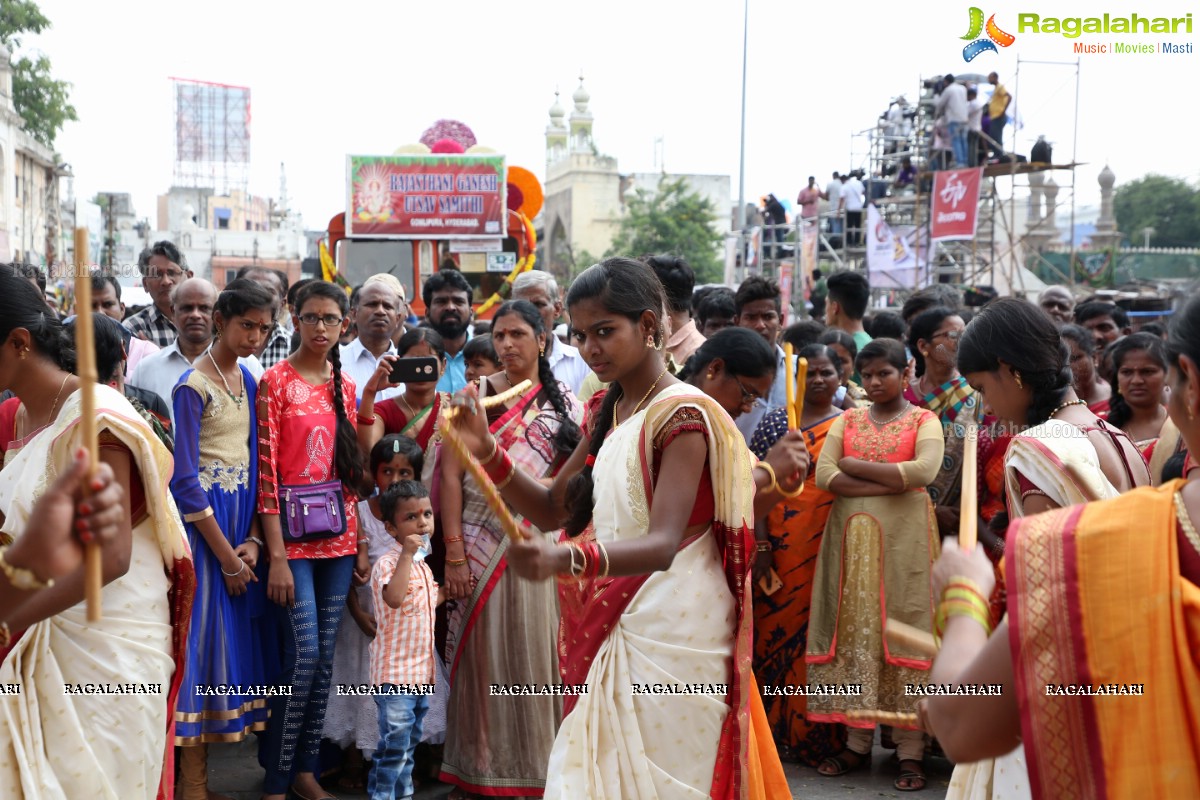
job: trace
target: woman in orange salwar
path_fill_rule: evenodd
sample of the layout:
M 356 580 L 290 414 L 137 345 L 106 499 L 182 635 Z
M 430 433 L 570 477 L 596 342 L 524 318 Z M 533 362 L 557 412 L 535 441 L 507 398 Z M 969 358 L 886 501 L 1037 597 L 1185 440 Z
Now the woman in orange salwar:
M 764 691 L 763 702 L 772 731 L 782 757 L 813 767 L 845 748 L 845 735 L 840 726 L 807 720 L 807 698 L 802 694 L 774 694 L 774 687 L 807 685 L 807 667 L 804 659 L 795 657 L 806 648 L 813 580 L 821 541 L 835 495 L 817 486 L 815 470 L 809 473 L 803 492 L 796 498 L 786 499 L 772 509 L 768 517 L 769 550 L 758 557 L 765 560 L 761 570 L 774 569 L 783 586 L 769 596 L 755 586 L 755 674 Z M 840 384 L 842 361 L 834 350 L 823 344 L 803 348 L 797 355 L 809 360 L 803 410 L 799 422 L 811 459 L 818 459 L 830 430 L 843 411 L 832 403 Z M 751 441 L 751 449 L 759 459 L 765 459 L 768 450 L 787 432 L 787 414 L 783 408 L 767 413 Z
M 822 762 L 820 773 L 832 777 L 869 764 L 875 724 L 848 719 L 847 711 L 860 710 L 912 713 L 918 699 L 904 691 L 907 684 L 923 683 L 931 661 L 918 653 L 890 645 L 883 640 L 883 626 L 889 618 L 932 632 L 933 608 L 929 579 L 931 566 L 938 552 L 937 525 L 925 486 L 934 479 L 942 462 L 944 443 L 941 424 L 932 412 L 912 406 L 902 395 L 906 359 L 903 346 L 896 340 L 879 339 L 865 345 L 855 363 L 873 406 L 845 412 L 833 425 L 816 466 L 816 485 L 837 495 L 821 543 L 814 586 L 806 656 L 811 684 L 861 685 L 861 694 L 817 695 L 809 698 L 809 720 L 844 723 L 849 728 L 847 750 Z M 901 765 L 895 788 L 910 792 L 924 787 L 922 732 L 896 725 L 893 736 Z
M 922 704 L 926 722 L 952 759 L 965 762 L 996 757 L 1023 741 L 1032 796 L 1035 800 L 1065 798 L 1200 797 L 1200 735 L 1194 723 L 1200 716 L 1200 617 L 1200 479 L 1135 490 L 1106 501 L 1057 509 L 1023 519 L 1011 528 L 1005 562 L 1009 613 L 989 639 L 986 628 L 968 615 L 949 616 L 935 667 L 959 683 L 1000 683 L 1003 691 L 995 697 L 939 697 Z M 1173 322 L 1168 346 L 1171 393 L 1168 412 L 1190 448 L 1200 447 L 1200 299 L 1193 299 Z M 972 554 L 947 546 L 935 569 L 935 589 L 966 578 L 989 592 L 992 575 L 980 550 Z

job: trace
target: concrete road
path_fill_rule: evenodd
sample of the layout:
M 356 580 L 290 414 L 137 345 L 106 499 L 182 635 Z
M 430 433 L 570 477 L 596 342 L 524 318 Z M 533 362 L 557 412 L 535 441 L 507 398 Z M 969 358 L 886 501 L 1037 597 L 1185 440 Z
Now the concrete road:
M 910 797 L 925 800 L 944 800 L 952 768 L 946 760 L 926 758 L 926 770 L 930 780 L 922 792 L 899 792 L 892 785 L 899 769 L 890 752 L 876 746 L 871 769 L 835 778 L 822 777 L 815 770 L 791 764 L 784 765 L 794 800 L 845 798 L 893 798 Z M 236 800 L 260 800 L 263 775 L 256 758 L 256 740 L 252 738 L 239 744 L 211 746 L 209 759 L 210 791 L 227 795 Z M 433 800 L 444 797 L 450 792 L 450 787 L 439 784 L 417 790 L 416 800 Z M 336 790 L 332 793 L 340 800 L 367 800 L 367 794 Z

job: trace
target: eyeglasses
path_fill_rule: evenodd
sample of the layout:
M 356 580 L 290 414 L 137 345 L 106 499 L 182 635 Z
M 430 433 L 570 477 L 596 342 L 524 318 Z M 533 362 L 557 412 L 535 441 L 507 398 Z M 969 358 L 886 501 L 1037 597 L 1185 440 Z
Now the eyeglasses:
M 323 323 L 325 327 L 332 328 L 340 325 L 343 321 L 343 317 L 331 314 L 323 316 L 311 313 L 302 315 L 299 318 L 301 323 L 308 326 L 315 326 L 319 323 Z
M 731 375 L 734 379 L 742 393 L 742 404 L 747 406 L 752 405 L 761 397 L 757 392 L 747 389 L 736 375 Z
M 145 277 L 161 280 L 168 279 L 177 282 L 185 277 L 185 272 L 178 270 L 163 270 L 159 271 L 155 271 Z
M 930 339 L 935 339 L 943 336 L 952 341 L 956 341 L 961 338 L 963 331 L 955 329 L 936 333 Z

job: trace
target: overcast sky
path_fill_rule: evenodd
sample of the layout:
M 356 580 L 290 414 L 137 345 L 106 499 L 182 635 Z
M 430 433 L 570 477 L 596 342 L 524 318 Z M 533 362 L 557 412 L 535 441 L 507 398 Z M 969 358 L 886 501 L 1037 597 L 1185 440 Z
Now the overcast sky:
M 427 2 L 276 3 L 217 0 L 182 5 L 136 0 L 97 3 L 39 0 L 54 29 L 24 43 L 50 55 L 56 76 L 71 81 L 79 121 L 67 125 L 55 144 L 76 175 L 76 193 L 86 198 L 98 191 L 131 192 L 138 215 L 155 222 L 155 197 L 171 185 L 174 139 L 173 76 L 250 86 L 253 107 L 251 192 L 277 197 L 280 162 L 286 163 L 289 197 L 309 228 L 322 228 L 345 204 L 345 155 L 390 153 L 440 118 L 457 118 L 472 127 L 480 141 L 544 178 L 544 133 L 556 86 L 566 109 L 583 70 L 600 151 L 618 158 L 621 172 L 650 171 L 655 167 L 655 139 L 663 137 L 668 171 L 728 174 L 737 199 L 743 2 L 626 0 L 583 3 L 560 0 Z M 1189 42 L 1200 51 L 1200 17 L 1193 21 L 1194 34 L 1083 36 L 1017 33 L 1017 10 L 1059 17 L 1130 14 L 1180 17 L 1198 7 L 1188 0 L 1148 0 L 1144 3 L 1047 0 L 1003 4 L 996 23 L 1017 37 L 1014 45 L 963 63 L 969 2 L 798 2 L 794 0 L 750 0 L 745 187 L 750 201 L 768 192 L 793 199 L 810 173 L 824 181 L 832 170 L 861 165 L 851 135 L 871 126 L 893 96 L 916 97 L 920 78 L 947 73 L 997 71 L 1016 99 L 1024 125 L 1017 145 L 1025 153 L 1039 132 L 1055 142 L 1055 161 L 1071 160 L 1076 83 L 1072 42 Z M 1080 55 L 1078 149 L 1079 204 L 1097 201 L 1096 175 L 1107 161 L 1121 182 L 1153 171 L 1200 181 L 1200 156 L 1193 131 L 1200 114 L 1192 89 L 1200 69 L 1200 55 Z M 1041 66 L 1032 60 L 1071 62 L 1069 66 Z M 988 16 L 1002 5 L 982 6 Z

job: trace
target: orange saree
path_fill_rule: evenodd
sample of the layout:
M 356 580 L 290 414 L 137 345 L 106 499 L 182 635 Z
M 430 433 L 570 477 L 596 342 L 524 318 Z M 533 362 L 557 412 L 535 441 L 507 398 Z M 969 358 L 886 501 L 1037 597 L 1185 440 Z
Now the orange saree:
M 1034 798 L 1200 797 L 1200 589 L 1185 564 L 1195 564 L 1200 555 L 1200 536 L 1180 523 L 1175 497 L 1182 483 L 1175 481 L 1158 488 L 1143 488 L 1106 501 L 1060 509 L 1020 520 L 1010 530 L 1006 561 L 1010 642 L 1030 781 Z M 1096 694 L 1079 694 L 1078 686 L 1091 686 Z

